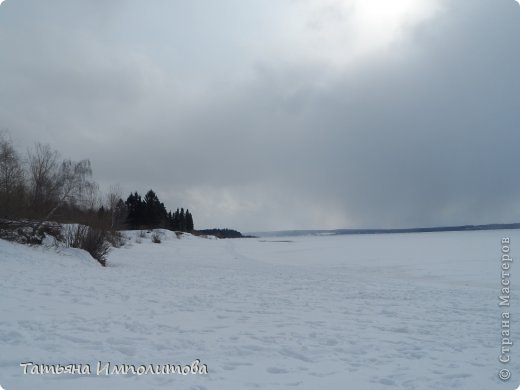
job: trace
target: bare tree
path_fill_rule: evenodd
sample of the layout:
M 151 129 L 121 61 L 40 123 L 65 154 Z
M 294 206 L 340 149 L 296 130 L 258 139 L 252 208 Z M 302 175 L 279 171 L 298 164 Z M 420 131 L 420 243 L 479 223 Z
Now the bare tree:
M 91 182 L 89 186 L 85 188 L 84 195 L 81 204 L 85 209 L 90 210 L 94 210 L 99 207 L 103 204 L 100 194 L 100 192 L 98 184 Z
M 117 224 L 118 216 L 120 211 L 118 208 L 118 204 L 121 199 L 122 195 L 122 191 L 119 185 L 112 185 L 107 196 L 107 202 L 111 217 L 111 229 L 115 229 Z
M 5 217 L 12 217 L 23 208 L 23 201 L 25 189 L 24 188 L 24 172 L 21 160 L 19 156 L 5 134 L 0 133 L 0 213 Z
M 48 145 L 37 143 L 32 151 L 28 152 L 29 187 L 30 193 L 30 204 L 33 211 L 40 215 L 53 201 L 57 197 L 58 183 L 59 157 L 58 152 L 54 150 Z
M 74 162 L 70 160 L 64 160 L 61 164 L 56 176 L 55 181 L 51 187 L 55 205 L 47 214 L 46 219 L 49 219 L 59 207 L 66 203 L 73 205 L 80 205 L 87 200 L 86 195 L 91 193 L 96 186 L 90 179 L 92 175 L 90 160 L 86 159 L 78 162 Z
M 60 163 L 60 158 L 58 152 L 53 150 L 47 145 L 38 144 L 35 145 L 34 151 L 28 153 L 30 192 L 31 190 L 31 204 L 34 210 L 46 220 L 52 217 L 58 208 L 66 203 L 73 205 L 81 205 L 88 200 L 88 195 L 95 192 L 96 185 L 90 180 L 92 173 L 91 165 L 89 160 L 83 160 L 78 162 L 74 162 L 70 160 L 64 160 Z

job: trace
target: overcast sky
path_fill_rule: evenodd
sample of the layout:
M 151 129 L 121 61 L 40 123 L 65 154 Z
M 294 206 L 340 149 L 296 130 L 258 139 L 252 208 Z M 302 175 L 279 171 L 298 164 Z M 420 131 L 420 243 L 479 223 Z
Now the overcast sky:
M 0 129 L 8 129 L 17 148 L 23 152 L 36 141 L 50 144 L 66 157 L 91 160 L 95 179 L 105 188 L 118 183 L 126 195 L 136 190 L 143 194 L 152 187 L 168 208 L 190 208 L 197 228 L 228 227 L 246 231 L 314 228 L 401 227 L 520 221 L 520 5 L 514 0 L 231 0 L 143 1 L 7 0 L 0 5 Z

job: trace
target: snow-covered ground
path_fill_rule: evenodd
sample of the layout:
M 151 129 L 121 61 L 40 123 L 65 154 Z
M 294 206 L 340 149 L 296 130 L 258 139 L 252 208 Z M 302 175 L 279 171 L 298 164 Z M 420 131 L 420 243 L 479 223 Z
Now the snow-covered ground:
M 0 240 L 0 385 L 7 390 L 134 389 L 348 389 L 357 390 L 400 389 L 515 389 L 520 382 L 520 343 L 513 345 L 510 364 L 499 364 L 501 320 L 499 303 L 501 238 L 510 236 L 512 255 L 520 254 L 520 231 L 479 231 L 471 232 L 220 240 L 166 234 L 161 244 L 152 243 L 149 237 L 138 240 L 133 232 L 130 245 L 110 252 L 107 268 L 102 268 L 83 251 L 32 248 Z M 191 364 L 196 358 L 208 366 L 208 375 L 95 375 L 97 361 L 119 364 Z M 91 365 L 92 375 L 24 375 L 21 363 Z M 512 264 L 512 340 L 520 340 L 520 318 L 515 289 L 520 289 L 520 265 Z M 496 376 L 501 368 L 509 368 L 513 377 L 504 384 Z

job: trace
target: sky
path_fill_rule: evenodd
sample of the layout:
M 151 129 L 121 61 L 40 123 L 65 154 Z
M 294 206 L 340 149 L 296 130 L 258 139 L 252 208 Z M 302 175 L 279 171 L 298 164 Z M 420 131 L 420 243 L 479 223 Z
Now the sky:
M 471 224 L 520 221 L 520 81 L 520 5 L 514 0 L 222 0 L 167 1 L 7 0 L 0 4 L 0 129 L 7 129 L 17 149 L 24 151 L 36 142 L 48 143 L 66 158 L 91 160 L 95 179 L 103 190 L 119 185 L 125 197 L 132 191 L 143 193 L 152 188 L 168 208 L 188 207 L 194 216 L 196 228 L 228 227 L 247 232 L 292 229 L 387 228 Z

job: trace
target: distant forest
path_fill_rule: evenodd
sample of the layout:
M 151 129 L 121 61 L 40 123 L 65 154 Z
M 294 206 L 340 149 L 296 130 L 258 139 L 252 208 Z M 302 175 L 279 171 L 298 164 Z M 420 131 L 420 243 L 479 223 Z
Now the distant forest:
M 221 229 L 215 228 L 213 229 L 208 229 L 198 230 L 199 235 L 200 234 L 207 235 L 211 235 L 215 236 L 219 238 L 240 238 L 244 237 L 241 233 L 235 230 L 229 229 Z

